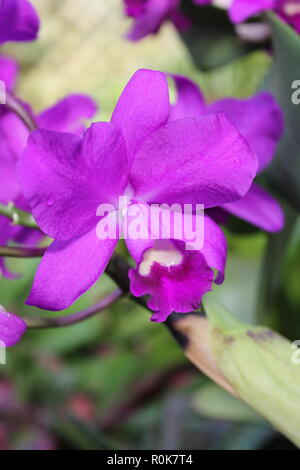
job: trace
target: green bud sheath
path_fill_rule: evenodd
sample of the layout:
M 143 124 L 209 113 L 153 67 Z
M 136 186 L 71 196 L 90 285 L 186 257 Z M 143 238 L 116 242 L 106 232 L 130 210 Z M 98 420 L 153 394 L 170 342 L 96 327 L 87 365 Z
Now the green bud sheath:
M 236 320 L 219 304 L 207 296 L 203 303 L 205 311 L 212 325 L 210 336 L 211 347 L 217 362 L 225 377 L 235 390 L 241 399 L 251 406 L 275 427 L 279 431 L 300 447 L 300 364 L 293 360 L 294 349 L 289 341 L 266 327 L 254 327 Z

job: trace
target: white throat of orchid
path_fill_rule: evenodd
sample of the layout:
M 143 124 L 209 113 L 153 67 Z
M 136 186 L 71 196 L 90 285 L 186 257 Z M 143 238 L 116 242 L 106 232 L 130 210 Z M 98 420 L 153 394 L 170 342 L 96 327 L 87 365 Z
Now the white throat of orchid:
M 167 240 L 160 240 L 154 242 L 154 246 L 146 251 L 145 251 L 142 262 L 140 264 L 138 270 L 139 274 L 143 276 L 147 276 L 150 274 L 152 266 L 155 262 L 162 266 L 170 269 L 171 267 L 180 265 L 183 260 L 183 256 L 181 252 L 177 249 L 171 241 Z
M 288 16 L 292 17 L 298 14 L 300 14 L 300 5 L 298 2 L 291 0 L 292 1 L 288 1 L 283 7 L 283 12 Z

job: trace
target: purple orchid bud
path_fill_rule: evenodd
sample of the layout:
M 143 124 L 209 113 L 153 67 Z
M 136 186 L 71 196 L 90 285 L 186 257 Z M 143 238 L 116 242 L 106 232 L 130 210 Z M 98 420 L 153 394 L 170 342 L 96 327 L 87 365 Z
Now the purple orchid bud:
M 26 331 L 27 327 L 24 321 L 19 317 L 11 313 L 9 313 L 0 305 L 0 342 L 4 343 L 5 347 L 9 347 L 15 345 L 21 338 Z

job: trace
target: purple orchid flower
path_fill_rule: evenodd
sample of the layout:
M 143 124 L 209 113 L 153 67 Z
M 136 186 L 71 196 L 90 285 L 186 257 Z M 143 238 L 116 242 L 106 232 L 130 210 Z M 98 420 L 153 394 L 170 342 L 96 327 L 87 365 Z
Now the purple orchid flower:
M 289 24 L 300 34 L 300 0 L 233 0 L 233 1 L 229 9 L 229 15 L 233 23 L 240 23 L 253 16 L 260 14 L 264 11 L 269 10 L 274 10 L 283 20 Z
M 291 26 L 300 34 L 300 0 L 224 0 L 224 7 L 228 8 L 229 16 L 232 22 L 236 24 L 241 23 L 254 16 L 259 15 L 265 11 L 270 10 L 274 11 L 287 23 Z M 197 5 L 212 4 L 214 0 L 193 0 Z
M 1 105 L 0 114 L 0 177 L 1 181 L 0 192 L 0 203 L 5 204 L 12 202 L 21 210 L 31 210 L 22 194 L 17 180 L 16 171 L 16 165 L 19 158 L 26 145 L 27 140 L 30 133 L 24 123 L 12 112 L 5 105 Z M 93 100 L 86 95 L 74 94 L 63 99 L 56 104 L 37 115 L 35 119 L 39 127 L 59 131 L 71 132 L 79 135 L 84 131 L 85 127 L 83 121 L 91 117 L 95 114 L 97 107 Z M 19 243 L 31 245 L 38 243 L 43 235 L 40 232 L 23 227 L 13 226 L 9 220 L 3 216 L 0 216 L 0 245 L 6 245 L 10 240 Z M 16 62 L 9 58 L 4 56 L 0 56 L 0 79 L 4 81 L 8 91 L 12 92 L 17 78 L 18 68 Z M 0 257 L 0 272 L 7 277 L 12 277 L 5 267 L 3 259 Z M 30 113 L 33 114 L 28 105 L 25 105 Z
M 258 157 L 259 164 L 258 173 L 262 172 L 271 162 L 274 156 L 277 145 L 283 133 L 283 114 L 278 104 L 270 93 L 264 92 L 258 94 L 251 98 L 243 100 L 231 98 L 222 99 L 211 104 L 207 104 L 198 86 L 191 80 L 181 76 L 173 76 L 177 91 L 177 101 L 172 110 L 170 120 L 186 117 L 206 115 L 222 112 L 246 139 Z M 281 230 L 284 224 L 284 214 L 278 202 L 265 190 L 254 182 L 245 197 L 238 201 L 225 204 L 222 209 L 253 224 L 266 231 L 275 232 Z
M 118 241 L 118 236 L 104 240 L 97 237 L 97 210 L 100 204 L 112 204 L 117 213 L 124 209 L 118 205 L 120 196 L 127 196 L 130 204 L 139 204 L 147 207 L 151 204 L 202 204 L 208 209 L 238 200 L 246 194 L 257 171 L 257 158 L 242 137 L 222 114 L 206 116 L 169 122 L 171 108 L 167 79 L 163 73 L 141 69 L 131 79 L 122 94 L 109 123 L 100 122 L 92 125 L 81 138 L 70 134 L 40 130 L 33 132 L 19 163 L 19 173 L 21 188 L 31 207 L 33 215 L 42 230 L 55 240 L 41 260 L 27 304 L 50 310 L 64 310 L 94 284 L 103 273 Z M 215 282 L 223 282 L 226 254 L 226 242 L 222 231 L 214 221 L 206 217 L 203 250 L 184 251 L 182 240 L 127 239 L 126 244 L 137 265 L 130 273 L 131 290 L 134 295 L 151 294 L 149 305 L 155 312 L 151 320 L 162 321 L 173 311 L 182 312 L 192 311 L 198 306 L 204 293 L 211 289 L 214 269 L 220 272 Z M 100 221 L 107 221 L 112 214 L 107 214 Z
M 0 0 L 0 44 L 4 43 L 8 41 L 29 41 L 34 40 L 37 36 L 39 25 L 39 19 L 35 10 L 28 0 Z
M 125 14 L 135 20 L 132 27 L 127 35 L 128 39 L 135 41 L 139 40 L 151 34 L 155 34 L 159 31 L 162 24 L 166 21 L 171 21 L 179 31 L 183 31 L 189 27 L 190 21 L 179 11 L 180 0 L 124 0 L 125 8 Z
M 4 344 L 6 348 L 15 345 L 21 338 L 26 331 L 27 327 L 24 321 L 19 317 L 11 313 L 6 312 L 4 308 L 0 305 L 0 342 Z

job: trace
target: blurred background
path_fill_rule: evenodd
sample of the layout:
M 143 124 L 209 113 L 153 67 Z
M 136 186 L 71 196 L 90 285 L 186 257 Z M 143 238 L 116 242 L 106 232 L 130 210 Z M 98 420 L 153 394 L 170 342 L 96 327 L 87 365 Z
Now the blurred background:
M 96 317 L 71 327 L 27 332 L 22 342 L 7 352 L 7 365 L 0 365 L 0 449 L 231 449 L 292 448 L 291 444 L 273 431 L 270 426 L 245 405 L 225 393 L 191 365 L 165 327 L 149 322 L 149 313 L 129 300 L 124 299 Z M 99 105 L 98 120 L 109 119 L 117 99 L 127 81 L 138 68 L 149 68 L 188 75 L 201 85 L 209 100 L 228 95 L 243 97 L 253 94 L 269 68 L 270 58 L 266 53 L 258 52 L 206 73 L 200 73 L 193 64 L 189 54 L 178 34 L 171 25 L 165 25 L 158 35 L 133 44 L 123 39 L 130 22 L 122 15 L 122 0 L 32 0 L 40 15 L 42 23 L 39 40 L 31 44 L 15 44 L 3 47 L 3 52 L 16 58 L 21 66 L 17 90 L 19 97 L 28 102 L 38 112 L 69 93 L 84 92 L 92 96 Z M 215 288 L 215 294 L 238 317 L 252 323 L 257 323 L 260 312 L 257 306 L 261 286 L 264 282 L 265 253 L 269 245 L 267 234 L 241 227 L 239 235 L 232 235 L 228 229 L 229 251 L 226 280 L 223 286 Z M 15 281 L 0 280 L 1 303 L 8 309 L 21 315 L 52 316 L 56 314 L 24 306 L 38 260 L 9 261 L 10 270 L 23 275 Z M 94 288 L 63 314 L 74 312 L 94 303 L 113 288 L 112 282 L 105 275 Z M 296 273 L 299 268 L 290 252 L 299 253 L 299 229 L 284 260 L 282 271 Z M 283 331 L 275 311 L 261 320 Z M 275 291 L 283 299 L 285 286 L 277 280 Z M 287 289 L 299 300 L 297 284 L 292 282 Z M 276 246 L 280 250 L 280 237 Z

